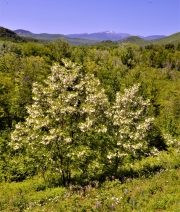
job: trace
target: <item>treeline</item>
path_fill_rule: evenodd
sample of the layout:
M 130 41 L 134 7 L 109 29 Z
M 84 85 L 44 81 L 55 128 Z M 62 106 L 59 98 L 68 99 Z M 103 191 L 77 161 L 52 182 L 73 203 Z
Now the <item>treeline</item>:
M 58 64 L 63 67 L 64 66 L 63 59 L 81 65 L 81 72 L 84 74 L 90 74 L 99 80 L 110 105 L 109 107 L 115 107 L 115 102 L 117 102 L 117 93 L 126 94 L 125 89 L 131 88 L 135 85 L 139 84 L 138 93 L 144 99 L 150 99 L 148 114 L 149 117 L 154 117 L 153 128 L 151 128 L 151 134 L 148 134 L 152 141 L 151 145 L 156 147 L 159 151 L 163 150 L 167 150 L 165 141 L 166 135 L 178 138 L 180 134 L 180 118 L 179 114 L 180 108 L 180 44 L 152 45 L 143 47 L 139 47 L 133 44 L 115 44 L 111 42 L 103 42 L 100 44 L 89 46 L 71 46 L 67 43 L 61 40 L 44 44 L 30 43 L 16 43 L 5 41 L 0 41 L 0 181 L 19 181 L 25 179 L 27 176 L 36 174 L 41 171 L 31 163 L 32 155 L 30 160 L 26 158 L 25 151 L 16 150 L 10 145 L 11 141 L 11 135 L 18 123 L 26 123 L 29 116 L 27 106 L 33 105 L 34 101 L 32 94 L 32 90 L 34 87 L 34 83 L 45 85 L 47 77 L 51 75 L 51 68 L 54 64 Z M 108 168 L 99 177 L 115 174 L 118 176 L 118 168 L 115 160 L 113 169 L 110 169 L 111 165 L 109 161 L 104 161 Z M 94 146 L 100 139 L 100 146 L 96 146 L 102 151 L 105 144 L 104 140 L 109 138 L 104 137 L 100 138 L 95 136 L 93 142 Z M 87 158 L 92 161 L 95 167 L 96 156 L 90 154 Z M 82 166 L 86 175 L 89 181 L 88 174 L 91 170 L 86 171 L 85 162 Z M 125 164 L 128 161 L 132 162 L 133 156 L 124 161 Z M 97 169 L 91 179 L 96 179 Z M 106 156 L 102 154 L 98 164 Z M 47 132 L 50 130 L 43 127 L 43 132 Z M 91 133 L 91 139 L 85 142 L 90 142 L 93 138 Z M 114 131 L 110 134 L 115 136 Z M 78 120 L 82 121 L 84 116 Z M 41 170 L 42 174 L 46 170 Z M 64 159 L 67 163 L 68 158 Z M 50 171 L 51 167 L 46 171 Z M 57 162 L 61 157 L 58 157 Z

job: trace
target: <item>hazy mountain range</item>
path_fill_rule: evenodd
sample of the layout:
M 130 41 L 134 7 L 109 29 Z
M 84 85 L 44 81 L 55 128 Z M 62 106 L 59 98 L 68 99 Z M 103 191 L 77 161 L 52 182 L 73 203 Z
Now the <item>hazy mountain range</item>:
M 89 33 L 75 34 L 71 34 L 65 35 L 66 37 L 75 38 L 84 39 L 100 41 L 107 40 L 115 41 L 124 39 L 125 38 L 130 37 L 131 35 L 127 33 L 119 33 L 112 31 L 105 31 L 103 32 Z
M 0 40 L 7 40 L 15 42 L 36 42 L 40 43 L 45 42 L 54 41 L 59 38 L 66 41 L 71 45 L 77 46 L 78 45 L 93 45 L 91 44 L 101 45 L 116 46 L 122 43 L 132 43 L 137 45 L 142 46 L 153 44 L 176 44 L 180 43 L 180 32 L 178 32 L 169 36 L 158 35 L 154 35 L 145 37 L 141 36 L 131 36 L 130 34 L 126 33 L 117 33 L 112 31 L 108 31 L 95 33 L 69 34 L 71 35 L 54 34 L 42 33 L 36 34 L 26 30 L 21 29 L 13 31 L 9 29 L 2 27 L 0 27 Z
M 13 31 L 20 36 L 31 37 L 39 39 L 51 40 L 59 38 L 69 38 L 82 39 L 98 41 L 108 40 L 115 41 L 121 40 L 129 37 L 133 35 L 131 35 L 127 33 L 119 33 L 112 31 L 108 31 L 92 33 L 73 34 L 64 35 L 62 34 L 54 34 L 42 33 L 36 34 L 26 30 L 20 29 L 16 30 Z M 153 35 L 145 37 L 141 36 L 138 36 L 146 40 L 152 40 L 161 38 L 166 37 L 163 35 Z

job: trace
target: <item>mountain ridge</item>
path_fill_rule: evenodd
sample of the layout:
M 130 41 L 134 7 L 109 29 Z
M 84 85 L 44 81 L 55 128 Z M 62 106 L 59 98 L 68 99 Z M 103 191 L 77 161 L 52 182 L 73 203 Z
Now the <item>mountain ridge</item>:
M 64 35 L 67 37 L 76 38 L 89 39 L 99 41 L 108 40 L 115 41 L 126 38 L 126 37 L 130 37 L 131 35 L 127 33 L 119 33 L 112 31 L 105 31 L 101 32 L 87 33 L 76 34 L 72 34 Z
M 108 30 L 100 32 L 89 33 L 85 33 L 65 34 L 61 34 L 55 33 L 57 34 L 45 33 L 33 33 L 27 30 L 19 29 L 13 31 L 20 36 L 27 36 L 25 37 L 31 36 L 38 39 L 49 40 L 54 40 L 58 38 L 66 39 L 69 38 L 78 39 L 82 39 L 94 41 L 99 41 L 108 40 L 115 41 L 122 40 L 129 37 L 134 36 L 127 33 L 121 33 L 113 31 Z M 141 38 L 142 38 L 146 40 L 153 40 L 166 37 L 165 35 L 152 35 L 148 36 L 137 36 Z
M 58 34 L 42 33 L 38 33 L 38 34 L 30 32 L 31 31 L 20 29 L 16 29 L 18 30 L 14 30 L 15 33 L 20 36 L 25 37 L 30 37 L 41 40 L 47 42 L 51 41 L 55 41 L 57 39 L 61 39 L 68 42 L 69 44 L 74 45 L 91 45 L 98 41 L 94 41 L 90 40 L 75 38 L 71 38 L 64 36 L 66 35 Z
M 27 30 L 21 29 L 15 30 L 13 31 L 3 27 L 0 27 L 0 39 L 3 40 L 8 40 L 16 42 L 45 42 L 54 41 L 59 38 L 66 41 L 67 42 L 72 45 L 91 45 L 96 43 L 108 41 L 112 43 L 105 43 L 108 45 L 112 45 L 124 43 L 133 43 L 137 45 L 142 46 L 153 44 L 165 44 L 169 43 L 173 44 L 180 43 L 180 32 L 175 33 L 169 36 L 159 35 L 153 35 L 145 37 L 141 36 L 131 36 L 130 34 L 124 33 L 119 33 L 112 31 L 108 31 L 93 33 L 71 34 L 74 38 L 68 37 L 66 36 L 68 35 L 56 34 L 42 33 L 36 34 L 31 32 Z M 81 37 L 84 36 L 88 37 L 90 39 L 85 39 Z M 75 38 L 74 35 L 78 35 Z M 95 36 L 98 40 L 95 40 Z

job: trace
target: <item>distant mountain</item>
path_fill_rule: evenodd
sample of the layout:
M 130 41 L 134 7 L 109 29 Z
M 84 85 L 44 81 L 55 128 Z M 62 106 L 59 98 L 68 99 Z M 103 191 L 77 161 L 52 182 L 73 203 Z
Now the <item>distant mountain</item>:
M 58 38 L 64 38 L 66 37 L 60 34 L 52 34 L 44 33 L 36 34 L 26 30 L 20 29 L 17 30 L 14 30 L 14 32 L 20 36 L 27 37 L 32 37 L 37 39 L 49 41 L 56 40 Z
M 21 29 L 17 29 L 19 30 L 14 30 L 14 33 L 19 34 L 17 35 L 21 36 L 29 37 L 34 34 L 29 31 Z
M 173 34 L 169 36 L 159 35 L 153 35 L 145 37 L 141 36 L 131 36 L 130 34 L 124 33 L 117 33 L 112 31 L 108 31 L 88 34 L 89 33 L 77 34 L 66 35 L 58 34 L 52 34 L 44 33 L 36 34 L 26 30 L 20 29 L 14 31 L 7 29 L 3 27 L 0 27 L 0 39 L 3 40 L 7 40 L 15 42 L 46 42 L 53 41 L 59 38 L 68 42 L 69 44 L 74 45 L 91 45 L 100 42 L 100 44 L 98 45 L 103 45 L 112 46 L 116 45 L 119 43 L 133 43 L 142 46 L 153 44 L 166 44 L 170 43 L 173 44 L 180 43 L 180 32 Z M 102 41 L 104 42 L 102 44 L 101 41 Z
M 72 39 L 83 39 L 97 41 L 109 40 L 114 41 L 123 39 L 132 35 L 125 33 L 118 33 L 111 31 L 100 32 L 96 33 L 92 33 L 88 34 L 89 33 L 77 34 L 71 34 L 67 35 L 59 34 L 51 34 L 45 33 L 35 34 L 29 31 L 21 29 L 20 29 L 13 31 L 17 34 L 21 36 L 37 38 L 38 39 L 49 41 L 55 40 L 58 38 L 64 39 L 67 40 L 68 38 Z
M 20 36 L 27 37 L 29 37 L 41 40 L 48 42 L 50 41 L 54 41 L 59 38 L 68 42 L 69 44 L 74 45 L 89 45 L 99 42 L 107 40 L 114 41 L 119 41 L 123 40 L 123 42 L 134 42 L 141 45 L 140 43 L 143 43 L 144 46 L 145 44 L 146 43 L 142 41 L 144 40 L 148 40 L 146 41 L 153 40 L 163 38 L 166 36 L 162 35 L 153 35 L 145 37 L 141 36 L 139 36 L 142 40 L 140 41 L 137 40 L 137 36 L 133 36 L 127 33 L 119 33 L 112 31 L 108 31 L 93 33 L 72 34 L 65 35 L 61 34 L 54 34 L 42 33 L 36 34 L 26 30 L 20 29 L 13 31 Z M 123 39 L 127 39 L 130 38 L 130 40 L 125 40 Z M 134 39 L 132 38 L 130 37 L 134 37 Z
M 94 40 L 100 41 L 107 40 L 116 41 L 124 39 L 129 37 L 131 36 L 133 36 L 127 33 L 119 33 L 112 31 L 103 31 L 105 32 L 91 33 L 75 34 L 64 35 L 67 37 L 76 38 L 80 38 Z M 163 38 L 167 36 L 161 35 L 153 35 L 145 37 L 143 36 L 137 36 L 144 39 L 145 40 L 153 40 Z
M 145 37 L 140 37 L 146 40 L 153 40 L 160 39 L 165 37 L 167 36 L 161 35 L 153 35 Z
M 47 42 L 52 41 L 54 41 L 59 38 L 68 42 L 69 44 L 74 45 L 89 45 L 93 44 L 98 41 L 96 41 L 88 40 L 76 38 L 71 38 L 64 36 L 66 35 L 58 34 L 52 34 L 44 33 L 36 34 L 26 30 L 20 29 L 16 30 L 13 31 L 19 35 L 19 36 L 35 38 L 36 39 L 42 40 Z
M 71 34 L 65 35 L 66 37 L 73 38 L 77 38 L 93 40 L 99 41 L 108 40 L 115 41 L 123 39 L 128 37 L 132 35 L 125 33 L 119 33 L 112 31 L 105 31 L 103 32 L 91 33 L 75 34 Z
M 117 41 L 120 43 L 132 43 L 136 44 L 140 46 L 143 46 L 153 44 L 175 44 L 180 43 L 180 32 L 173 34 L 169 36 L 163 37 L 158 39 L 150 40 L 141 38 L 143 37 L 133 36 L 129 37 L 122 40 Z M 154 36 L 150 36 L 148 37 L 152 37 Z

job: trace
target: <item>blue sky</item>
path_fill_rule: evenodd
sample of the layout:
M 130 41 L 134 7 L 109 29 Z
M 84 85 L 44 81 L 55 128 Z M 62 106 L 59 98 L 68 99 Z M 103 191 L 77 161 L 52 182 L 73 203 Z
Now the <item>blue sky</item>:
M 140 35 L 144 36 L 153 35 L 169 35 L 180 31 L 180 0 L 0 0 L 0 26 L 13 30 L 18 29 L 23 29 L 28 30 L 34 33 L 40 33 L 44 32 L 49 33 L 70 34 L 79 33 L 85 33 L 100 32 L 110 30 L 117 32 L 126 33 L 133 35 Z

